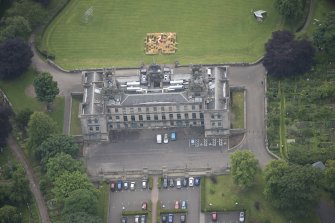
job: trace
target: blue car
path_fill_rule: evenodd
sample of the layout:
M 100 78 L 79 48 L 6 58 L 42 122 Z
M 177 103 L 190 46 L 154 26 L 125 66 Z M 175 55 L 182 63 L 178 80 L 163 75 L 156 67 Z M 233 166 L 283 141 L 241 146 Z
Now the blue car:
M 200 184 L 200 177 L 195 177 L 194 181 L 194 185 L 197 186 L 201 185 Z
M 168 223 L 173 223 L 174 215 L 173 214 L 169 214 L 168 217 Z
M 172 141 L 176 141 L 176 132 L 172 132 L 170 136 L 171 140 Z
M 118 191 L 122 190 L 122 184 L 123 186 L 122 180 L 118 180 L 117 183 L 117 190 L 120 190 Z

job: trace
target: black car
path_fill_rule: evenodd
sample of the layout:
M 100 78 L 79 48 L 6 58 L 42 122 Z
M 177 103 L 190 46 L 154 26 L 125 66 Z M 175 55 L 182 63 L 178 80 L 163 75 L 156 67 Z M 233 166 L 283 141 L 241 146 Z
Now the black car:
M 182 185 L 183 187 L 187 187 L 188 183 L 188 179 L 186 178 L 185 177 L 182 181 Z
M 180 216 L 180 221 L 181 223 L 185 223 L 186 221 L 186 214 L 185 216 L 184 214 Z
M 121 219 L 121 223 L 127 223 L 127 218 L 126 217 L 122 217 Z

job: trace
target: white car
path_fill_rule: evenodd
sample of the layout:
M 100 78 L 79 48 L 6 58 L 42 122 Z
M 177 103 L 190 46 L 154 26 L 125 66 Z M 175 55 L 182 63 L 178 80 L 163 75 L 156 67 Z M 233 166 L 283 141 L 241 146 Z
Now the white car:
M 176 188 L 180 189 L 181 187 L 181 179 L 179 178 L 177 178 L 176 183 Z
M 145 189 L 147 188 L 147 182 L 148 181 L 144 180 L 142 182 L 142 188 Z
M 166 132 L 164 135 L 164 140 L 163 141 L 166 145 L 168 143 L 169 139 L 168 138 L 168 134 Z
M 193 187 L 194 185 L 194 177 L 190 177 L 189 180 L 189 187 Z
M 135 190 L 135 182 L 131 182 L 130 185 L 130 190 Z
M 239 219 L 240 222 L 243 223 L 244 221 L 244 212 L 240 212 Z

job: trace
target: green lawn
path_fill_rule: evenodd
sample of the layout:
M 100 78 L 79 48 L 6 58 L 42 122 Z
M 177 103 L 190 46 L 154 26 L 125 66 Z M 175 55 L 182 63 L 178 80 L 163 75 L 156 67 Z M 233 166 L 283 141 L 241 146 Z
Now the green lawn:
M 231 92 L 232 104 L 232 128 L 236 129 L 240 128 L 244 128 L 244 91 L 233 91 Z
M 14 80 L 8 81 L 0 81 L 0 88 L 4 91 L 12 105 L 15 112 L 17 112 L 26 108 L 29 108 L 34 111 L 45 111 L 46 109 L 45 104 L 38 102 L 37 99 L 32 97 L 27 94 L 28 88 L 32 83 L 34 78 L 36 77 L 36 73 L 32 70 L 30 70 L 18 78 Z M 53 105 L 53 111 L 48 114 L 57 122 L 59 132 L 61 133 L 63 129 L 64 104 L 64 97 L 57 97 Z
M 106 183 L 102 183 L 99 190 L 98 203 L 98 216 L 100 216 L 102 220 L 103 223 L 106 223 L 108 219 L 107 220 L 108 215 L 109 199 L 109 185 Z
M 241 62 L 254 61 L 261 57 L 264 51 L 264 44 L 271 35 L 272 31 L 282 28 L 281 20 L 273 6 L 274 0 L 237 0 L 233 1 L 227 0 L 214 0 L 210 1 L 192 0 L 172 0 L 168 1 L 160 0 L 145 0 L 141 1 L 125 0 L 73 0 L 69 4 L 51 24 L 47 29 L 42 40 L 42 48 L 56 55 L 56 62 L 64 68 L 102 67 L 139 65 L 141 61 L 149 64 L 154 60 L 160 63 L 172 63 L 176 60 L 183 64 L 196 63 Z M 145 56 L 144 51 L 144 38 L 148 32 L 177 32 L 178 52 L 173 55 Z M 268 11 L 268 16 L 264 22 L 257 22 L 251 13 L 253 9 L 262 9 Z M 87 23 L 83 22 L 85 12 L 92 7 L 93 15 L 89 18 Z
M 264 182 L 260 175 L 258 175 L 255 184 L 252 188 L 245 190 L 241 190 L 234 184 L 233 179 L 231 175 L 226 175 L 222 176 L 217 176 L 217 184 L 213 184 L 210 178 L 206 178 L 205 183 L 205 196 L 201 196 L 206 198 L 203 204 L 205 209 L 209 211 L 212 210 L 223 210 L 227 211 L 234 210 L 246 210 L 246 223 L 261 222 L 282 223 L 289 222 L 281 213 L 281 212 L 272 207 L 270 202 L 266 200 L 263 194 Z M 304 220 L 303 223 L 316 223 L 320 221 L 313 215 L 312 219 Z M 256 208 L 257 202 L 259 209 Z M 295 221 L 293 222 L 300 223 Z
M 71 117 L 71 121 L 70 132 L 71 135 L 80 135 L 81 133 L 81 128 L 80 119 L 78 118 L 79 106 L 80 102 L 81 104 L 81 99 L 82 98 L 73 96 L 72 99 Z

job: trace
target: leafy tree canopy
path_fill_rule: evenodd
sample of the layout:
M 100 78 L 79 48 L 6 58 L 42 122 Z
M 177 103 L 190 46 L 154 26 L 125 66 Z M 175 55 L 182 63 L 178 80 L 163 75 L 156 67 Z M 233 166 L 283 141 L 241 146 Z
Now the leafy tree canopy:
M 29 182 L 26 176 L 26 174 L 24 168 L 20 165 L 19 165 L 13 174 L 13 176 L 12 178 L 14 182 L 10 196 L 11 200 L 19 204 L 25 203 L 30 201 L 31 197 L 31 192 L 29 186 Z
M 15 16 L 13 17 L 8 17 L 3 20 L 0 26 L 0 42 L 3 42 L 4 40 L 11 39 L 16 37 L 20 37 L 25 38 L 30 34 L 32 30 L 31 29 L 29 23 L 24 17 L 20 16 Z
M 83 165 L 81 161 L 78 161 L 74 159 L 69 155 L 62 152 L 60 153 L 59 153 L 53 157 L 49 158 L 48 162 L 47 163 L 47 174 L 49 178 L 53 181 L 58 177 L 64 173 L 67 172 L 72 172 L 77 171 L 84 172 Z
M 11 126 L 11 122 L 10 124 L 9 118 L 11 114 L 11 109 L 6 106 L 0 104 L 0 147 L 4 147 L 2 146 L 6 145 L 6 140 L 8 136 L 11 131 L 12 127 Z
M 3 223 L 21 223 L 22 221 L 22 217 L 19 213 L 16 207 L 9 205 L 4 205 L 4 206 L 0 208 L 0 222 Z
M 93 216 L 88 214 L 84 212 L 79 212 L 75 213 L 70 213 L 63 216 L 62 217 L 62 223 L 83 223 L 81 222 L 90 223 L 102 223 L 102 219 L 97 216 Z
M 302 74 L 310 70 L 314 62 L 315 48 L 314 50 L 313 46 L 310 41 L 304 40 L 295 40 L 293 34 L 288 31 L 277 31 L 272 33 L 272 38 L 266 44 L 266 52 L 263 61 L 264 66 L 267 70 L 269 74 L 275 76 L 279 77 L 284 76 L 290 76 Z
M 280 161 L 276 160 L 267 165 L 265 171 L 265 186 L 264 193 L 266 197 L 272 204 L 272 205 L 285 212 L 289 217 L 302 217 L 312 212 L 313 209 L 317 206 L 319 197 L 319 190 L 322 180 L 320 170 L 310 167 L 312 166 L 289 165 L 284 161 Z
M 325 185 L 327 190 L 329 190 L 332 195 L 332 199 L 335 200 L 335 160 L 329 160 L 326 162 L 325 177 Z
M 301 17 L 303 13 L 303 0 L 276 0 L 275 2 L 275 6 L 279 13 L 287 19 L 295 19 Z
M 232 154 L 230 158 L 231 160 L 231 167 L 232 175 L 234 179 L 234 181 L 238 186 L 245 187 L 249 187 L 253 184 L 255 176 L 257 172 L 258 164 L 258 162 L 251 151 L 236 151 L 236 152 Z
M 19 1 L 14 1 L 11 7 L 6 11 L 6 15 L 7 17 L 14 16 L 21 16 L 28 20 L 32 29 L 33 29 L 44 23 L 47 15 L 47 13 L 40 4 L 33 1 L 27 0 L 21 0 Z
M 17 125 L 21 130 L 25 130 L 25 129 L 28 125 L 28 123 L 30 119 L 30 117 L 33 113 L 33 111 L 28 108 L 24 109 L 20 111 L 16 114 L 15 120 Z
M 92 191 L 84 189 L 80 189 L 74 191 L 70 193 L 68 198 L 65 199 L 64 208 L 62 212 L 64 215 L 72 213 L 80 212 L 84 212 L 89 214 L 92 215 L 97 215 L 98 209 L 98 202 L 96 194 L 92 193 Z
M 41 73 L 34 79 L 33 83 L 37 97 L 38 100 L 42 102 L 50 103 L 54 101 L 55 97 L 59 94 L 59 90 L 57 84 L 57 82 L 52 80 L 54 79 L 52 77 L 49 73 Z
M 49 158 L 53 157 L 57 154 L 61 152 L 68 154 L 73 157 L 77 155 L 79 151 L 79 147 L 77 143 L 75 142 L 71 136 L 63 135 L 53 135 L 49 137 L 37 148 L 36 155 L 42 162 L 43 165 L 47 164 Z
M 56 133 L 56 124 L 49 116 L 44 113 L 40 112 L 34 112 L 31 116 L 28 125 L 28 144 L 29 148 L 35 150 L 51 135 Z
M 335 11 L 332 11 L 328 13 L 326 18 L 325 21 L 320 24 L 316 30 L 313 35 L 313 38 L 315 46 L 321 50 L 323 50 L 329 55 L 330 59 L 334 60 L 335 58 Z
M 0 79 L 14 79 L 23 74 L 27 70 L 31 63 L 31 59 L 33 54 L 29 45 L 20 38 L 15 38 L 7 40 L 0 45 Z
M 96 189 L 95 189 L 85 173 L 82 173 L 78 171 L 76 171 L 71 173 L 67 172 L 66 172 L 57 178 L 56 179 L 54 183 L 54 187 L 52 191 L 53 191 L 55 195 L 57 200 L 61 202 L 65 201 L 65 199 L 69 197 L 72 192 L 79 189 L 85 189 L 90 191 L 94 193 L 96 193 Z

